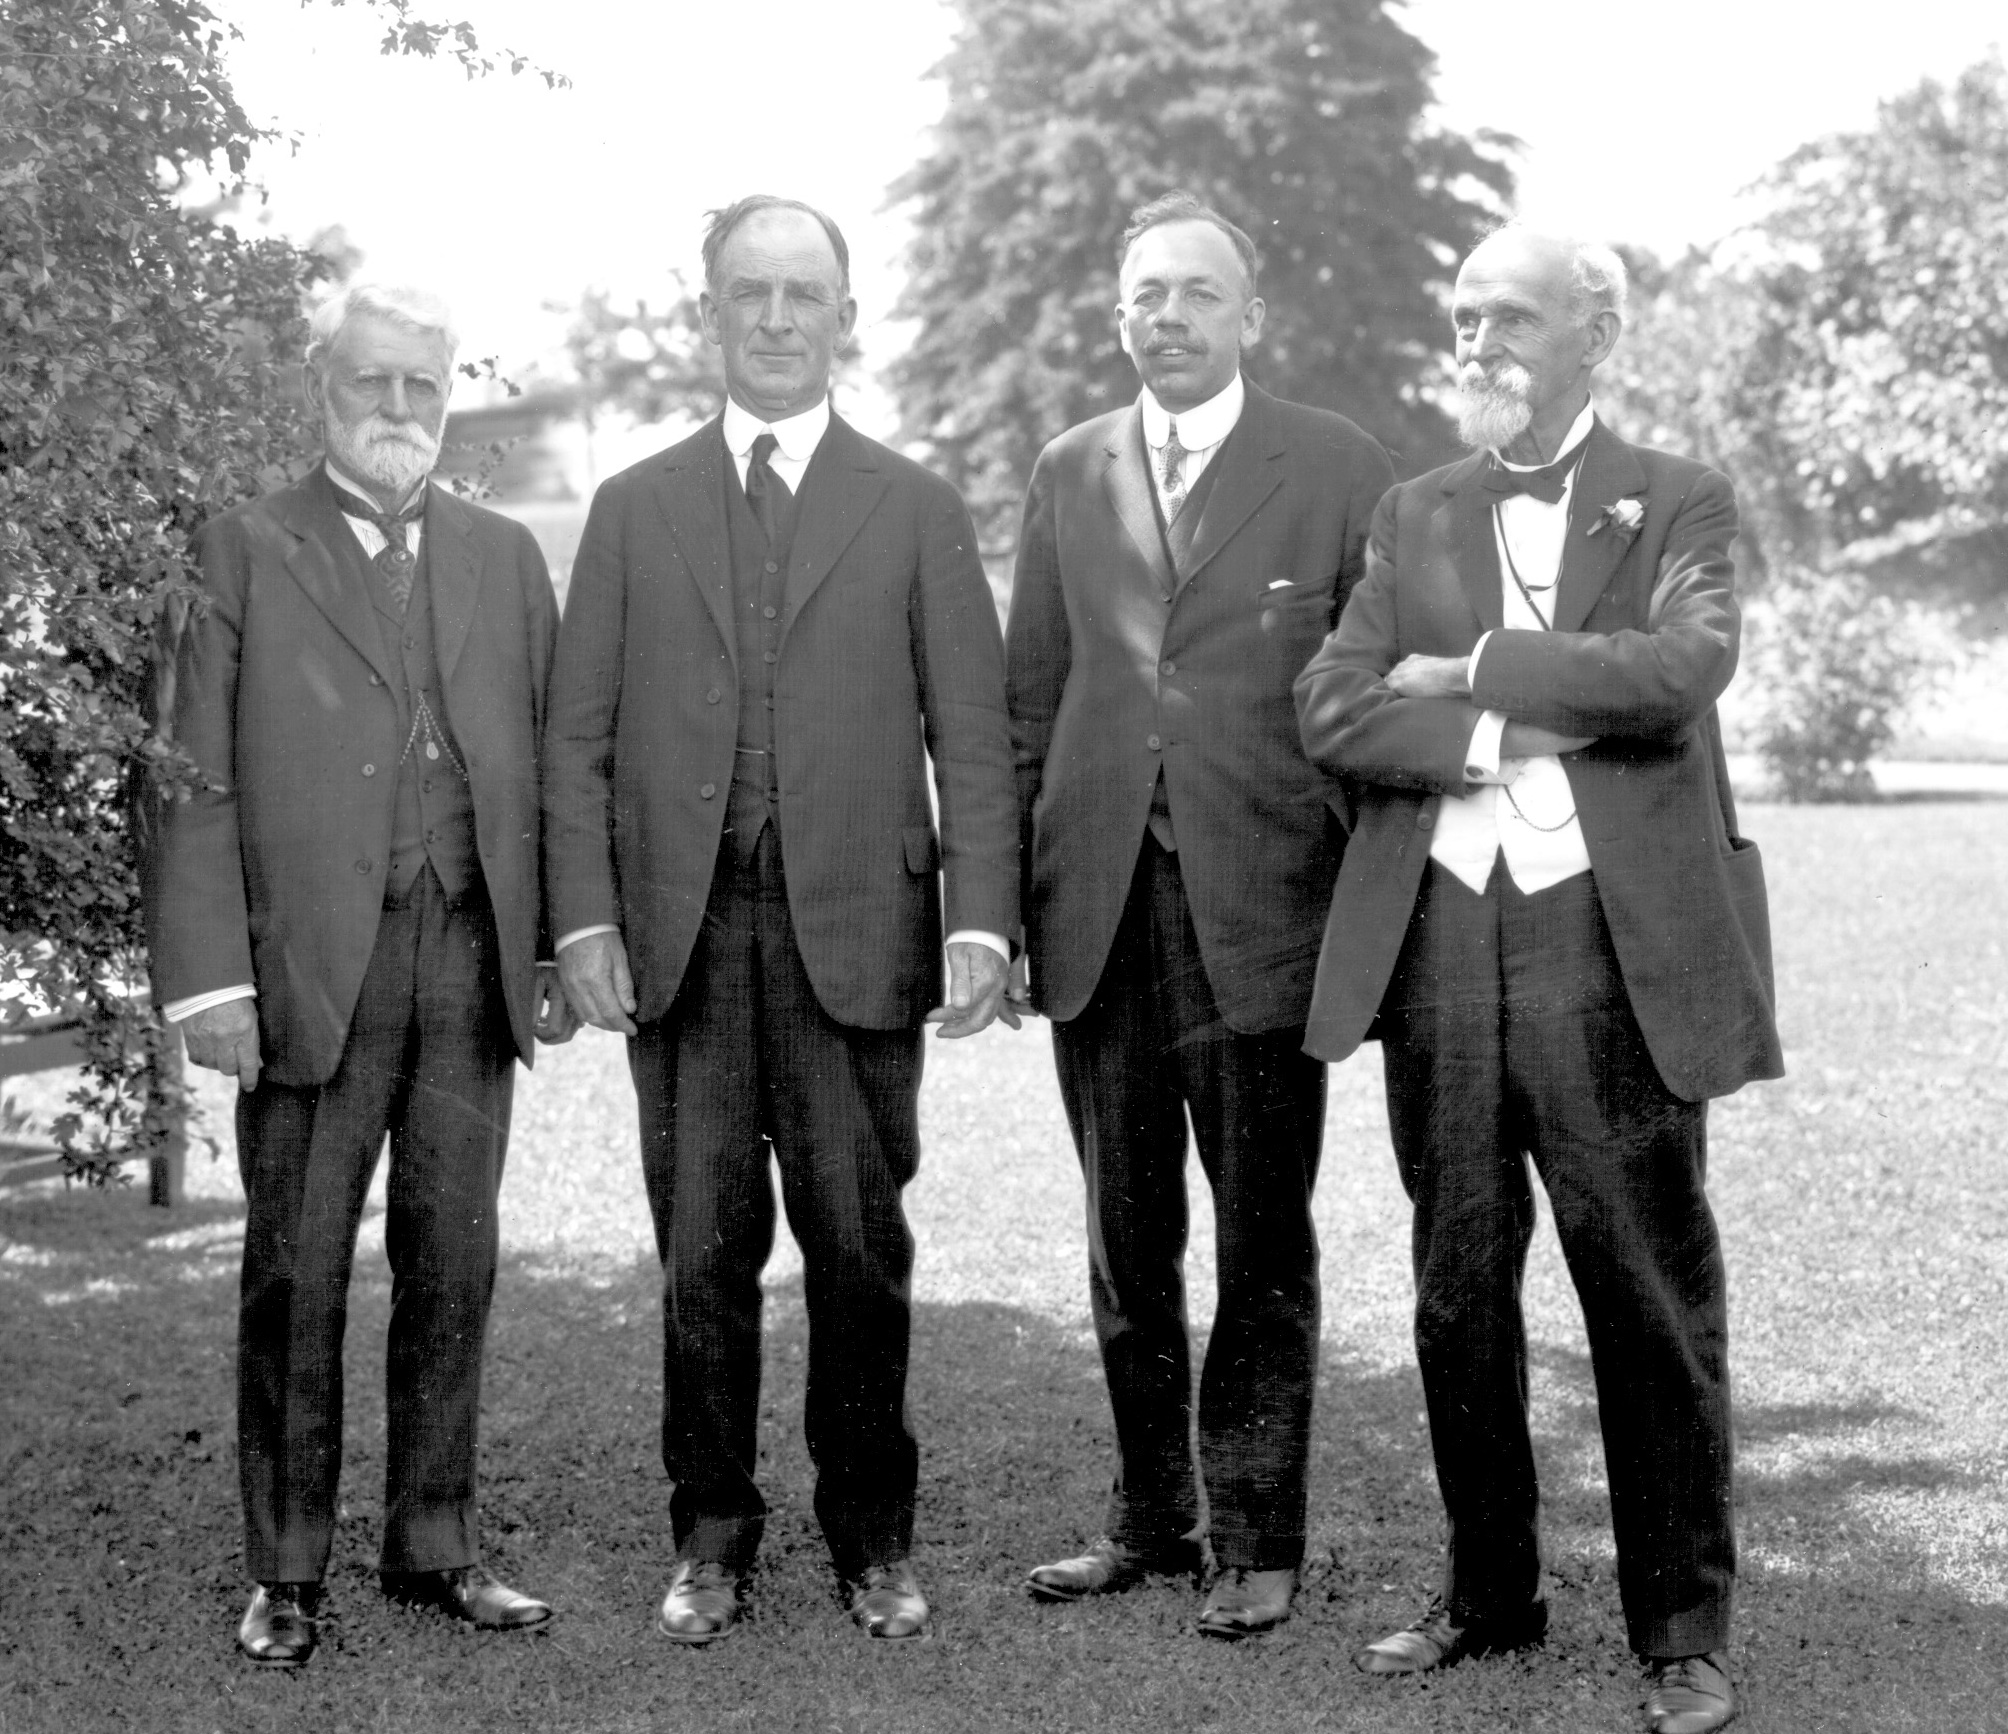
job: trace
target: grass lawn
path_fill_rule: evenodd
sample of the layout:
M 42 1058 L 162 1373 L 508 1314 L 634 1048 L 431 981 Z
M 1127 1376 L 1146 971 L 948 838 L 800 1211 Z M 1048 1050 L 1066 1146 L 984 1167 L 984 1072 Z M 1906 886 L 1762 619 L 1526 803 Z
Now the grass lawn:
M 763 1480 L 774 1508 L 748 1627 L 713 1652 L 678 1651 L 651 1631 L 671 1559 L 659 1461 L 656 1288 L 622 1048 L 593 1034 L 549 1056 L 520 1090 L 485 1407 L 483 1515 L 491 1561 L 561 1609 L 543 1633 L 485 1637 L 382 1601 L 371 1569 L 380 1514 L 382 1337 L 388 1297 L 377 1214 L 366 1224 L 353 1305 L 348 1463 L 323 1651 L 300 1677 L 253 1674 L 231 1650 L 241 1600 L 232 1414 L 233 1307 L 242 1207 L 229 1146 L 227 1086 L 205 1093 L 224 1160 L 191 1160 L 191 1202 L 177 1213 L 44 1187 L 0 1194 L 0 1730 L 236 1734 L 260 1731 L 1062 1730 L 1618 1730 L 1637 1725 L 1638 1679 L 1622 1640 L 1587 1353 L 1560 1258 L 1544 1229 L 1528 1283 L 1554 1631 L 1544 1652 L 1465 1666 L 1429 1683 L 1370 1682 L 1350 1668 L 1349 1648 L 1418 1612 L 1436 1575 L 1439 1518 L 1408 1334 L 1407 1213 L 1388 1154 L 1376 1049 L 1336 1071 L 1319 1205 L 1326 1296 L 1309 1561 L 1296 1619 L 1274 1636 L 1232 1648 L 1190 1634 L 1197 1596 L 1169 1583 L 1073 1610 L 1031 1604 L 1021 1574 L 1095 1532 L 1109 1467 L 1109 1418 L 1086 1316 L 1079 1184 L 1040 1027 L 929 1048 L 926 1165 L 908 1197 L 920 1248 L 912 1399 L 924 1454 L 917 1554 L 938 1615 L 931 1642 L 881 1652 L 853 1633 L 835 1601 L 811 1515 L 799 1420 L 805 1340 L 798 1261 L 785 1240 L 771 1267 Z M 1712 1184 L 1731 1269 L 1744 1573 L 1737 1654 L 1753 1731 L 2008 1730 L 2008 1206 L 1998 1132 L 2008 1107 L 2008 803 L 1942 801 L 1848 810 L 1753 808 L 1744 818 L 1768 851 L 1790 1077 L 1716 1106 Z M 1211 1313 L 1210 1223 L 1197 1199 L 1190 1268 L 1196 1326 Z

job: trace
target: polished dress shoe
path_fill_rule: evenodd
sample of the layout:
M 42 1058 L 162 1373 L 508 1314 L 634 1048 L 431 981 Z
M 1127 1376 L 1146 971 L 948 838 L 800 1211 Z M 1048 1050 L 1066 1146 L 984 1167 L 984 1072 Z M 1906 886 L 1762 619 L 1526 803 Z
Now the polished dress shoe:
M 1197 1621 L 1197 1630 L 1204 1635 L 1231 1641 L 1268 1631 L 1288 1619 L 1298 1578 L 1295 1568 L 1260 1570 L 1227 1568 L 1216 1577 Z
M 1071 1602 L 1095 1595 L 1120 1592 L 1132 1588 L 1150 1574 L 1196 1577 L 1202 1563 L 1198 1543 L 1183 1538 L 1153 1549 L 1139 1549 L 1103 1536 L 1081 1555 L 1036 1567 L 1028 1574 L 1027 1586 L 1034 1597 L 1055 1602 Z
M 1355 1666 L 1372 1675 L 1404 1675 L 1448 1667 L 1467 1658 L 1526 1648 L 1543 1642 L 1547 1630 L 1546 1602 L 1537 1601 L 1510 1619 L 1477 1620 L 1453 1614 L 1445 1601 L 1438 1596 L 1415 1624 L 1365 1647 L 1355 1655 Z
M 918 1585 L 910 1560 L 901 1560 L 884 1565 L 868 1567 L 849 1584 L 851 1617 L 869 1638 L 886 1641 L 902 1641 L 924 1637 L 930 1608 Z
M 307 1583 L 261 1583 L 256 1587 L 237 1632 L 237 1644 L 244 1655 L 261 1667 L 292 1668 L 304 1665 L 317 1647 L 319 1631 L 312 1609 L 317 1605 L 319 1585 Z
M 479 1564 L 424 1572 L 384 1572 L 384 1592 L 393 1599 L 414 1605 L 436 1607 L 448 1616 L 491 1631 L 535 1626 L 552 1618 L 550 1605 L 503 1585 L 488 1569 Z
M 742 1610 L 742 1577 L 720 1562 L 707 1560 L 680 1560 L 658 1612 L 657 1629 L 671 1641 L 696 1646 L 723 1639 L 736 1627 Z
M 1734 1689 L 1725 1671 L 1726 1658 L 1721 1651 L 1681 1658 L 1648 1660 L 1649 1688 L 1645 1709 L 1648 1728 L 1655 1734 L 1708 1734 L 1731 1723 L 1738 1711 Z

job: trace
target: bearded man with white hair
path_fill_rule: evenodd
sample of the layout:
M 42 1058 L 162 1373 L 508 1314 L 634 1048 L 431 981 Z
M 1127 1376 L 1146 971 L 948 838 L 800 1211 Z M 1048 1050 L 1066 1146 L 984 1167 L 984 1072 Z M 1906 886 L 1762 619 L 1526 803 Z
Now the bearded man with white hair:
M 330 1555 L 342 1445 L 341 1355 L 350 1267 L 371 1176 L 387 1134 L 391 1147 L 385 1243 L 392 1274 L 382 1572 L 386 1592 L 486 1628 L 523 1628 L 549 1618 L 549 1606 L 507 1588 L 480 1564 L 474 1493 L 481 1352 L 497 1260 L 496 1211 L 516 1060 L 572 1034 L 576 1021 L 544 965 L 537 753 L 558 611 L 544 561 L 526 530 L 432 485 L 457 343 L 448 310 L 428 293 L 356 284 L 315 312 L 304 383 L 326 454 L 303 480 L 212 520 L 198 543 L 204 600 L 180 626 L 162 669 L 158 722 L 190 756 L 201 780 L 192 798 L 163 804 L 148 892 L 155 1001 L 184 1032 L 189 1059 L 237 1078 L 236 1136 L 248 1207 L 239 1319 L 239 1441 L 247 1574 L 257 1582 L 237 1642 L 255 1664 L 296 1668 L 315 1650 L 320 1586 Z
M 1698 463 L 1624 443 L 1595 417 L 1590 385 L 1623 326 L 1624 267 L 1608 250 L 1510 225 L 1483 241 L 1460 270 L 1452 303 L 1467 459 L 1394 488 L 1378 506 L 1361 584 L 1295 687 L 1307 755 L 1357 788 L 1357 813 L 1325 934 L 1305 1045 L 1328 1062 L 1381 1040 L 1396 1160 L 1415 1209 L 1416 1340 L 1449 1536 L 1443 1590 L 1419 1621 L 1358 1653 L 1365 1672 L 1403 1675 L 1537 1642 L 1546 1634 L 1520 1285 L 1536 1215 L 1527 1159 L 1539 1170 L 1588 1326 L 1629 1640 L 1647 1668 L 1646 1721 L 1659 1734 L 1705 1734 L 1736 1714 L 1726 1662 L 1733 1567 L 1724 1264 L 1705 1190 L 1707 1100 L 1781 1072 L 1760 861 L 1736 829 L 1714 706 L 1737 662 L 1736 503 L 1727 479 Z

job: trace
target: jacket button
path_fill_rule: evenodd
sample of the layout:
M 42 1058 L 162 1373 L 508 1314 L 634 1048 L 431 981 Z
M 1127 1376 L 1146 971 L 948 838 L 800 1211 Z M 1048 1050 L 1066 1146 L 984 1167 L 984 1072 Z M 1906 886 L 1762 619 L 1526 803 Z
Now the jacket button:
M 1177 666 L 1173 660 L 1167 659 L 1160 662 L 1160 673 L 1167 676 L 1174 674 Z
M 771 620 L 777 617 L 778 610 L 772 604 L 764 607 L 762 611 L 764 618 Z
M 772 560 L 765 563 L 765 571 L 770 574 L 778 573 L 779 569 L 778 564 Z
M 1434 820 L 1434 812 L 1426 810 L 1417 814 L 1416 825 L 1419 830 L 1428 830 L 1432 828 Z
M 374 764 L 365 764 L 362 768 L 362 775 L 366 777 L 371 777 L 375 775 L 376 771 Z
M 372 864 L 368 859 L 362 858 L 355 861 L 355 870 L 360 874 L 368 874 L 372 869 Z
M 1147 737 L 1147 748 L 1152 751 L 1160 750 L 1161 741 L 1159 736 L 1154 733 Z
M 714 797 L 716 792 L 716 787 L 714 783 L 707 782 L 700 787 L 699 794 L 702 799 L 708 800 Z
M 764 661 L 769 664 L 777 662 L 777 652 L 773 650 L 769 650 L 764 653 Z
M 714 705 L 720 702 L 721 698 L 721 693 L 719 689 L 713 688 L 708 691 L 706 695 L 707 702 Z

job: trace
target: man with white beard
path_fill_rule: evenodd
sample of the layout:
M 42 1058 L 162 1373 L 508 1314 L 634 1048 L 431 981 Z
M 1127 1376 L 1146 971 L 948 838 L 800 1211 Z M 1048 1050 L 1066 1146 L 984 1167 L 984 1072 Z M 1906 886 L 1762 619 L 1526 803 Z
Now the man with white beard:
M 148 888 L 155 1002 L 184 1033 L 189 1059 L 237 1078 L 236 1139 L 248 1206 L 239 1318 L 239 1441 L 247 1574 L 257 1583 L 237 1636 L 242 1653 L 261 1666 L 299 1667 L 318 1643 L 317 1604 L 332 1541 L 342 1441 L 342 1344 L 351 1261 L 373 1170 L 388 1133 L 391 1149 L 385 1243 L 392 1274 L 382 1575 L 385 1592 L 484 1628 L 523 1628 L 549 1619 L 549 1606 L 502 1585 L 480 1562 L 474 1495 L 481 1352 L 497 1260 L 496 1210 L 516 1062 L 577 1027 L 543 955 L 537 748 L 557 613 L 543 558 L 523 528 L 428 484 L 447 410 L 456 340 L 444 305 L 420 291 L 352 285 L 315 312 L 304 383 L 326 453 L 302 481 L 212 520 L 198 544 L 203 601 L 180 626 L 162 666 L 157 716 L 199 774 L 193 797 L 162 803 Z
M 1352 780 L 1359 798 L 1319 964 L 1305 1047 L 1337 1062 L 1371 1035 L 1382 1042 L 1395 1158 L 1415 1209 L 1416 1340 L 1449 1536 L 1442 1592 L 1415 1624 L 1365 1646 L 1355 1660 L 1369 1674 L 1413 1674 L 1541 1641 L 1545 1631 L 1520 1282 L 1536 1215 L 1527 1159 L 1539 1170 L 1589 1330 L 1628 1637 L 1646 1669 L 1646 1719 L 1656 1734 L 1707 1734 L 1736 1714 L 1726 1663 L 1733 1564 L 1724 1264 L 1705 1190 L 1707 1100 L 1779 1072 L 1763 882 L 1755 847 L 1737 836 L 1714 707 L 1736 664 L 1739 623 L 1730 550 L 1738 522 L 1730 483 L 1701 464 L 1624 443 L 1594 416 L 1590 382 L 1622 330 L 1625 270 L 1608 250 L 1510 225 L 1481 243 L 1459 273 L 1452 304 L 1468 459 L 1393 488 L 1377 509 L 1363 576 L 1338 625 L 1295 686 L 1304 745 L 1311 760 Z

